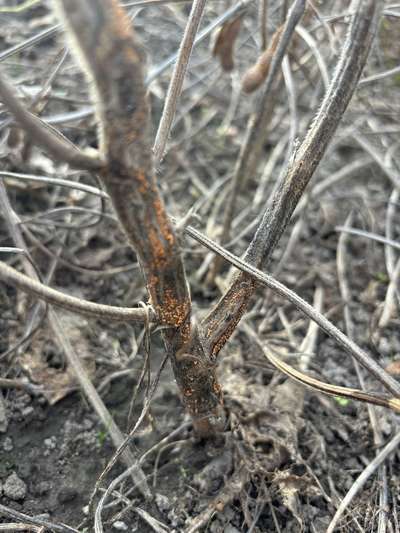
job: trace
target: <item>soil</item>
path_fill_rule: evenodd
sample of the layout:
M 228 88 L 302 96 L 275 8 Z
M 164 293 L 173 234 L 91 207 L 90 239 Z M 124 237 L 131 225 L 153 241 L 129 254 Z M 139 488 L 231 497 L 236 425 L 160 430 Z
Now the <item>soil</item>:
M 272 367 L 243 324 L 221 353 L 219 368 L 225 414 L 224 429 L 218 441 L 199 441 L 184 410 L 169 365 L 163 370 L 149 412 L 129 443 L 136 459 L 153 448 L 142 464 L 153 497 L 145 499 L 129 477 L 115 488 L 102 512 L 104 531 L 171 532 L 207 531 L 212 533 L 325 532 L 342 498 L 379 450 L 395 433 L 399 416 L 382 408 L 374 408 L 383 442 L 377 444 L 366 406 L 347 399 L 326 397 L 292 381 Z M 0 505 L 27 515 L 76 528 L 82 533 L 95 530 L 89 502 L 99 477 L 116 451 L 109 434 L 78 387 L 50 330 L 43 306 L 35 315 L 35 302 L 17 290 L 0 282 L 0 374 L 21 384 L 0 389 Z M 136 256 L 128 247 L 108 205 L 102 206 L 98 198 L 78 191 L 14 179 L 5 180 L 12 207 L 21 219 L 30 253 L 44 278 L 54 257 L 58 257 L 51 285 L 67 293 L 98 302 L 129 307 L 147 298 Z M 159 170 L 160 186 L 170 213 L 181 218 L 202 198 L 192 223 L 215 240 L 220 235 L 226 184 L 223 179 L 232 173 L 254 100 L 242 97 L 229 124 L 227 116 L 235 76 L 224 75 L 210 58 L 209 41 L 195 49 L 167 155 Z M 318 287 L 324 291 L 323 313 L 344 331 L 344 303 L 339 289 L 336 262 L 339 231 L 351 210 L 354 214 L 352 225 L 383 236 L 392 185 L 378 164 L 371 162 L 308 203 L 299 240 L 277 277 L 311 303 Z M 112 324 L 56 310 L 66 334 L 83 361 L 91 379 L 121 431 L 128 433 L 141 413 L 149 383 L 155 378 L 164 354 L 159 331 L 128 324 Z M 354 235 L 349 238 L 347 258 L 354 340 L 385 368 L 400 358 L 399 308 L 384 327 L 377 327 L 389 282 L 383 245 Z M 360 88 L 311 186 L 366 155 L 347 130 L 359 119 L 361 133 L 368 133 L 367 114 L 380 129 L 398 126 L 392 113 L 399 84 L 391 79 L 379 83 L 383 96 L 378 98 L 374 88 Z M 249 324 L 266 346 L 295 367 L 310 323 L 298 310 L 269 291 L 259 289 L 242 323 Z M 378 514 L 383 504 L 393 531 L 400 531 L 397 520 L 399 452 L 386 461 L 386 482 L 381 473 L 371 476 L 350 505 L 336 532 L 378 531 Z M 172 4 L 139 9 L 134 23 L 147 49 L 149 71 L 177 50 L 189 7 Z M 99 186 L 95 179 L 56 164 L 30 143 L 16 126 L 5 128 L 6 112 L 0 110 L 2 170 L 69 179 Z M 59 60 L 64 41 L 59 34 L 8 58 L 3 69 L 29 102 Z M 309 361 L 308 374 L 339 386 L 360 387 L 352 359 L 332 340 L 320 331 Z M 210 253 L 189 239 L 181 239 L 196 314 L 201 318 L 220 296 L 229 272 L 225 269 L 214 287 L 205 283 Z M 87 85 L 69 57 L 54 80 L 45 108 L 34 110 L 47 118 L 89 105 Z M 0 14 L 8 22 L 0 28 L 0 53 L 56 22 L 46 1 L 21 13 Z M 293 58 L 299 119 L 298 134 L 301 140 L 323 93 L 315 61 L 300 68 Z M 240 197 L 234 231 L 235 235 L 254 220 L 271 195 L 287 156 L 283 150 L 263 191 L 261 205 L 254 205 L 265 161 Z M 242 74 L 256 51 L 257 5 L 253 5 L 243 23 L 235 69 Z M 391 20 L 383 25 L 379 49 L 372 54 L 365 76 L 394 66 L 392 43 L 399 25 Z M 290 118 L 285 97 L 277 97 L 276 116 L 264 148 L 266 161 L 289 128 Z M 62 125 L 62 132 L 80 146 L 96 145 L 96 125 L 91 117 Z M 169 78 L 169 70 L 150 86 L 154 126 L 158 123 Z M 126 469 L 119 461 L 103 479 L 95 497 L 95 506 L 110 483 Z M 271 272 L 276 268 L 299 216 L 295 216 L 274 254 Z M 335 63 L 324 33 L 315 32 L 331 73 Z M 397 142 L 395 135 L 384 134 L 372 143 L 383 153 Z M 204 27 L 228 6 L 211 2 L 203 22 Z M 251 229 L 229 248 L 240 256 L 254 233 Z M 0 247 L 14 246 L 5 222 L 0 216 Z M 53 216 L 51 210 L 76 206 L 98 211 L 100 215 L 72 211 Z M 29 331 L 31 320 L 39 326 L 23 347 L 9 352 Z M 381 385 L 362 370 L 367 389 L 383 393 Z M 14 253 L 7 251 L 0 258 L 15 267 L 19 264 Z M 393 221 L 393 240 L 400 237 L 400 220 L 397 212 Z M 0 508 L 0 524 L 19 522 Z M 146 336 L 149 340 L 149 372 L 139 379 L 147 359 Z M 276 27 L 280 16 L 274 7 L 268 25 Z M 309 15 L 304 24 L 311 29 L 318 19 Z M 308 50 L 302 42 L 295 52 L 299 58 Z M 332 14 L 327 3 L 320 3 L 323 16 Z M 338 35 L 343 36 L 343 26 L 333 26 Z M 384 485 L 388 502 L 380 500 Z M 207 196 L 216 184 L 220 189 Z M 155 13 L 162 23 L 154 24 Z

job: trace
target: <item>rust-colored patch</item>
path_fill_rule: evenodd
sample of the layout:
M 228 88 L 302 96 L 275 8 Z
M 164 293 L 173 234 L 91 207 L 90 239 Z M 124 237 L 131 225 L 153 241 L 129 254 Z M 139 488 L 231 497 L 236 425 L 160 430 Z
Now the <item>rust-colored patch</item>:
M 129 38 L 133 39 L 134 33 L 128 16 L 125 10 L 121 6 L 117 0 L 112 0 L 111 5 L 112 15 L 111 19 L 111 23 L 109 31 L 111 31 L 116 34 L 121 38 Z
M 135 172 L 134 179 L 139 183 L 138 192 L 142 194 L 144 194 L 148 191 L 149 185 L 145 172 L 139 169 Z
M 171 247 L 175 246 L 175 237 L 172 231 L 170 224 L 166 215 L 165 208 L 161 199 L 158 197 L 154 202 L 154 207 L 156 215 L 157 221 L 159 225 L 161 232 L 166 242 L 168 242 Z
M 220 384 L 216 382 L 214 382 L 213 387 L 214 391 L 218 397 L 220 394 L 222 389 Z
M 157 230 L 153 227 L 149 227 L 148 232 L 148 237 L 150 245 L 151 250 L 151 254 L 154 258 L 154 261 L 157 267 L 156 270 L 160 270 L 160 268 L 166 261 L 166 255 L 164 245 L 159 236 Z
M 178 327 L 184 324 L 190 310 L 190 301 L 179 301 L 175 295 L 175 292 L 171 289 L 166 289 L 164 293 L 164 298 L 162 304 L 161 302 L 160 316 L 162 323 Z M 182 333 L 187 335 L 190 330 L 190 325 L 185 326 Z

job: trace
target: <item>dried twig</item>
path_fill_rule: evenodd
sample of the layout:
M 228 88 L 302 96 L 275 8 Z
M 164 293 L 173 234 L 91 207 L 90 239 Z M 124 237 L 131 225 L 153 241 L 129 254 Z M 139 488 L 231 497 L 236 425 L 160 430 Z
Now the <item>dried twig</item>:
M 51 531 L 54 531 L 62 533 L 79 533 L 78 530 L 64 524 L 50 522 L 39 518 L 34 518 L 29 516 L 25 514 L 0 504 L 0 513 L 2 516 L 9 517 L 20 520 L 28 524 L 31 524 L 40 527 L 45 527 Z
M 273 290 L 276 294 L 289 301 L 310 318 L 316 322 L 326 334 L 333 338 L 348 353 L 354 357 L 378 380 L 384 385 L 386 389 L 396 397 L 394 400 L 396 405 L 400 405 L 400 386 L 397 381 L 393 378 L 378 365 L 376 361 L 350 339 L 333 324 L 323 315 L 319 313 L 309 304 L 295 293 L 286 287 L 281 283 L 230 252 L 189 226 L 184 229 L 186 233 L 199 242 L 218 254 L 248 276 L 253 280 Z
M 175 115 L 177 103 L 181 92 L 194 41 L 203 13 L 207 0 L 194 0 L 178 53 L 178 58 L 174 68 L 165 102 L 163 113 L 159 124 L 153 149 L 156 166 L 160 163 L 163 157 L 167 141 L 172 124 Z
M 292 379 L 313 390 L 330 396 L 347 398 L 371 404 L 380 406 L 400 412 L 400 401 L 397 399 L 390 399 L 377 394 L 367 393 L 361 390 L 353 388 L 338 386 L 328 383 L 323 382 L 300 371 L 283 361 L 266 348 L 255 332 L 246 323 L 243 326 L 244 331 L 255 341 L 271 364 L 280 371 Z
M 355 228 L 349 227 L 339 226 L 335 226 L 335 230 L 339 232 L 343 232 L 358 236 L 367 238 L 375 241 L 380 243 L 388 245 L 396 249 L 400 250 L 400 242 L 395 241 L 387 238 L 387 237 L 382 236 L 369 232 Z
M 344 302 L 344 317 L 346 332 L 349 337 L 354 340 L 354 324 L 352 318 L 350 309 L 351 293 L 347 272 L 347 263 L 346 259 L 347 251 L 347 244 L 349 237 L 348 233 L 343 232 L 340 236 L 337 249 L 337 268 L 339 284 L 341 295 Z M 374 439 L 374 443 L 376 447 L 383 445 L 383 438 L 377 413 L 372 404 L 367 405 Z M 379 466 L 379 475 L 382 482 L 380 485 L 380 501 L 385 501 L 387 492 L 387 480 L 385 463 Z M 353 358 L 353 362 L 360 385 L 364 392 L 366 388 L 365 381 L 362 372 L 357 360 Z M 381 533 L 385 519 L 387 519 L 385 509 L 381 508 L 379 511 L 379 519 L 380 527 L 379 532 Z M 353 217 L 350 213 L 345 222 L 345 227 L 351 226 Z
M 68 295 L 45 285 L 19 272 L 15 269 L 0 261 L 0 280 L 25 292 L 35 296 L 49 303 L 67 310 L 91 317 L 116 321 L 135 321 L 144 322 L 148 315 L 148 311 L 142 308 L 128 308 L 99 304 Z M 151 308 L 149 310 L 151 314 Z
M 222 512 L 226 506 L 236 498 L 243 489 L 248 479 L 248 475 L 244 468 L 238 468 L 225 483 L 223 487 L 218 494 L 199 515 L 193 518 L 190 525 L 184 529 L 184 533 L 195 533 L 205 526 L 217 512 Z
M 261 32 L 261 51 L 265 50 L 267 46 L 268 34 L 267 28 L 268 16 L 268 0 L 259 0 L 259 16 Z
M 49 314 L 49 324 L 55 336 L 59 341 L 63 349 L 67 361 L 73 369 L 77 380 L 91 405 L 98 415 L 104 426 L 109 432 L 115 446 L 118 447 L 124 440 L 123 436 L 90 380 L 78 356 L 73 349 L 68 339 L 65 335 L 56 313 L 50 307 Z M 22 250 L 27 250 L 27 248 L 19 227 L 16 222 L 18 218 L 12 208 L 3 182 L 0 179 L 0 205 L 8 229 L 11 237 L 15 245 Z M 143 495 L 148 499 L 151 495 L 150 490 L 146 483 L 144 473 L 138 468 L 134 479 Z M 37 272 L 30 262 L 24 256 L 23 265 L 26 272 L 32 279 L 38 279 Z M 124 462 L 129 466 L 133 464 L 133 458 L 130 450 L 126 450 L 123 457 Z
M 85 154 L 72 145 L 59 135 L 57 135 L 53 129 L 40 119 L 26 110 L 15 95 L 13 89 L 4 78 L 0 75 L 0 97 L 2 101 L 24 129 L 34 143 L 38 144 L 56 159 L 67 163 L 76 168 L 90 170 L 99 170 L 103 165 L 103 161 L 97 157 Z

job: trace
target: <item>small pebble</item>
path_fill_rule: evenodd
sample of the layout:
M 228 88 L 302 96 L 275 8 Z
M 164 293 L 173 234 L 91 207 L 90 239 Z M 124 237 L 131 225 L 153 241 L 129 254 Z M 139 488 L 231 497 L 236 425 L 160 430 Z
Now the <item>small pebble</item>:
M 117 521 L 113 523 L 113 528 L 119 531 L 126 531 L 128 530 L 128 526 L 123 522 L 121 521 Z
M 21 415 L 25 418 L 29 417 L 34 411 L 34 407 L 32 406 L 27 406 L 21 410 Z
M 17 476 L 17 475 L 14 471 L 6 480 L 3 487 L 4 493 L 5 496 L 14 501 L 22 500 L 26 497 L 27 488 L 25 482 Z
M 13 450 L 13 442 L 11 437 L 6 437 L 3 442 L 3 446 L 2 444 L 3 449 L 5 452 L 9 452 Z
M 55 436 L 52 437 L 44 439 L 44 446 L 50 450 L 54 450 L 56 447 L 57 442 Z
M 171 504 L 167 496 L 163 495 L 164 494 L 157 493 L 155 496 L 155 501 L 158 508 L 161 512 L 168 512 L 171 508 Z

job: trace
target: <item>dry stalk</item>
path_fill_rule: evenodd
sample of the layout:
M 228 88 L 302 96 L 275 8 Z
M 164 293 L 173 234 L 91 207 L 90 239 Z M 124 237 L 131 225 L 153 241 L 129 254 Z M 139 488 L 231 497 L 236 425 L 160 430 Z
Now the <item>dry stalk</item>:
M 10 517 L 14 519 L 20 520 L 25 523 L 40 528 L 44 527 L 50 531 L 54 531 L 58 533 L 80 533 L 77 529 L 71 527 L 64 524 L 51 522 L 40 518 L 31 517 L 25 514 L 0 504 L 0 515 L 4 517 Z
M 265 50 L 267 46 L 268 34 L 267 28 L 268 14 L 268 0 L 259 0 L 259 14 L 261 37 L 261 50 Z
M 0 261 L 0 279 L 4 282 L 15 287 L 48 303 L 59 307 L 85 316 L 116 321 L 135 321 L 144 322 L 148 316 L 148 312 L 152 312 L 150 306 L 146 309 L 140 308 L 128 308 L 99 304 L 68 295 L 45 285 L 19 272 L 15 269 Z
M 182 88 L 193 45 L 202 17 L 207 0 L 194 0 L 182 40 L 178 54 L 178 58 L 174 68 L 167 95 L 162 116 L 159 124 L 153 149 L 156 167 L 160 163 L 163 157 L 166 145 L 176 110 L 177 104 Z
M 374 359 L 341 331 L 322 314 L 291 290 L 268 274 L 266 274 L 240 258 L 231 253 L 199 232 L 195 229 L 188 226 L 183 230 L 189 235 L 196 240 L 218 254 L 224 259 L 233 265 L 256 282 L 271 289 L 277 294 L 291 303 L 319 325 L 322 330 L 336 341 L 347 353 L 351 355 L 375 377 L 394 397 L 389 400 L 391 407 L 396 410 L 400 410 L 400 386 L 398 382 L 376 363 Z
M 85 154 L 68 142 L 61 136 L 56 134 L 52 128 L 40 119 L 26 110 L 15 95 L 13 89 L 4 78 L 0 75 L 0 96 L 3 102 L 34 142 L 38 144 L 57 160 L 64 161 L 77 168 L 89 170 L 98 170 L 103 166 L 103 162 L 97 157 Z
M 323 157 L 355 90 L 370 50 L 377 27 L 380 11 L 381 3 L 374 0 L 359 0 L 357 4 L 340 57 L 328 90 L 310 129 L 297 152 L 293 156 L 282 181 L 272 200 L 271 206 L 266 210 L 256 233 L 245 254 L 245 261 L 264 269 L 268 265 L 273 251 L 290 220 L 291 216 L 315 170 Z M 215 357 L 232 334 L 245 311 L 257 285 L 247 274 L 240 273 L 235 278 L 225 294 L 203 321 L 206 338 L 211 354 Z
M 344 315 L 345 329 L 348 336 L 354 340 L 354 324 L 350 309 L 351 293 L 347 265 L 347 246 L 349 235 L 343 232 L 340 236 L 337 249 L 337 268 L 340 291 L 345 304 L 344 309 Z M 373 434 L 374 444 L 377 447 L 382 446 L 383 442 L 383 437 L 377 411 L 372 404 L 367 405 L 367 406 Z M 381 481 L 380 486 L 380 502 L 386 501 L 388 487 L 386 471 L 386 466 L 384 463 L 379 466 L 378 473 Z M 356 359 L 353 359 L 353 364 L 362 390 L 366 391 L 365 381 L 360 367 Z M 387 515 L 385 510 L 382 505 L 379 511 L 379 532 L 386 530 L 383 525 L 387 519 Z M 350 226 L 353 218 L 352 213 L 350 213 L 345 222 L 345 227 Z
M 151 148 L 148 136 L 150 121 L 150 110 L 145 86 L 144 53 L 135 36 L 127 15 L 116 0 L 91 0 L 85 4 L 77 0 L 58 0 L 54 2 L 58 7 L 73 45 L 75 55 L 92 83 L 99 127 L 100 153 L 105 162 L 100 174 L 118 217 L 130 243 L 138 255 L 157 320 L 163 328 L 162 333 L 184 403 L 192 415 L 203 419 L 197 429 L 209 434 L 216 419 L 204 419 L 204 415 L 216 414 L 219 406 L 220 390 L 215 373 L 215 366 L 203 348 L 201 336 L 197 327 L 193 325 L 191 318 L 191 301 L 177 238 L 167 215 L 156 181 Z

